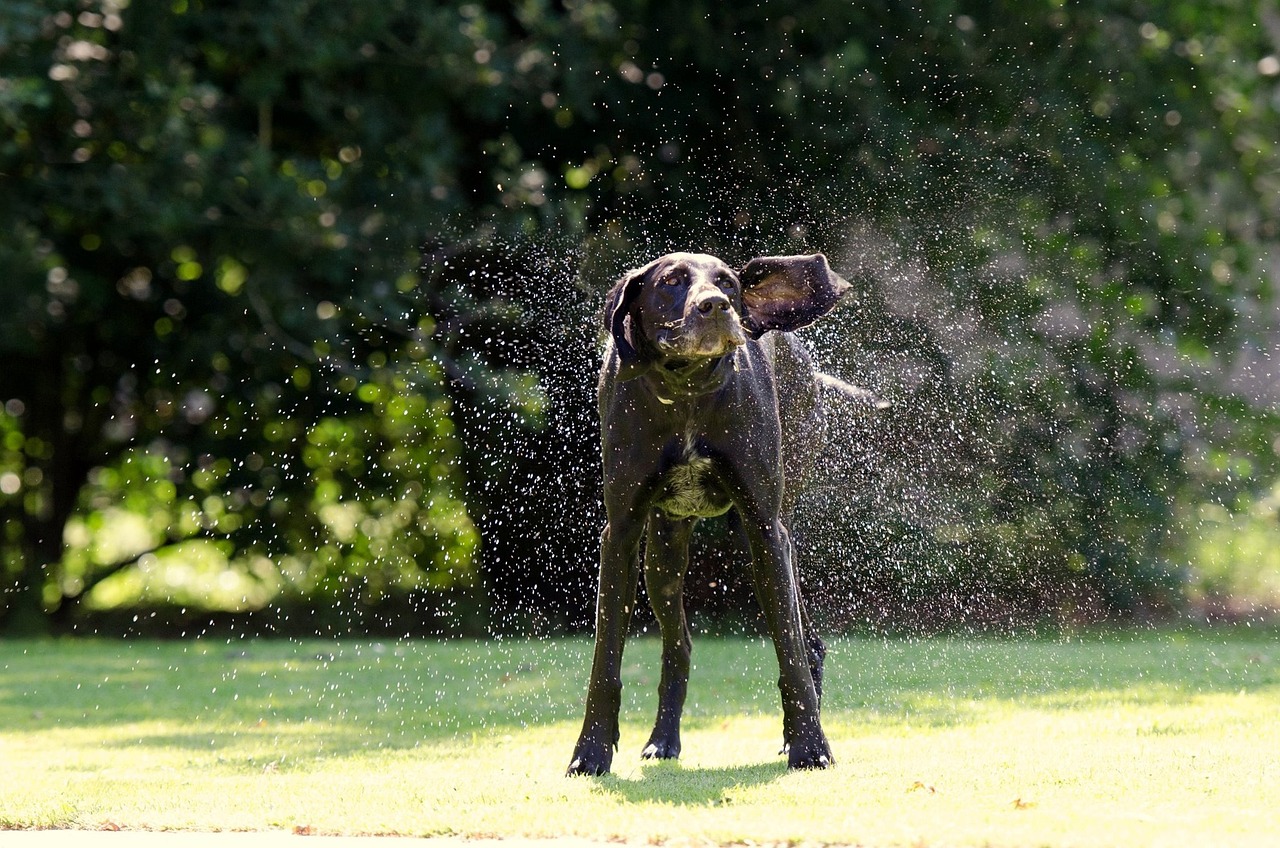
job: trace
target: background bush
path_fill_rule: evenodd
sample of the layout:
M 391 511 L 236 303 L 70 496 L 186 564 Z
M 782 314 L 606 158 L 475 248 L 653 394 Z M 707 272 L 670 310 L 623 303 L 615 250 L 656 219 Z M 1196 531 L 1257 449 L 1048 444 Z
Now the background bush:
M 6 577 L 5 620 L 11 628 L 86 626 L 107 611 L 163 608 L 169 621 L 259 609 L 272 628 L 381 628 L 391 632 L 571 628 L 588 622 L 600 518 L 593 394 L 600 294 L 620 272 L 671 248 L 706 250 L 738 263 L 758 254 L 824 251 L 857 289 L 839 313 L 808 336 L 823 366 L 892 402 L 884 412 L 840 407 L 826 467 L 801 520 L 807 589 L 828 624 L 852 627 L 1016 626 L 1166 615 L 1189 607 L 1246 615 L 1276 601 L 1276 569 L 1237 546 L 1210 542 L 1244 521 L 1258 540 L 1275 534 L 1277 324 L 1275 250 L 1280 227 L 1280 16 L 1271 4 L 1103 2 L 843 4 L 655 2 L 383 3 L 354 8 L 307 2 L 12 2 L 0 26 L 0 355 L 0 557 Z M 721 552 L 714 522 L 699 536 L 693 604 L 706 613 L 744 614 L 740 555 Z

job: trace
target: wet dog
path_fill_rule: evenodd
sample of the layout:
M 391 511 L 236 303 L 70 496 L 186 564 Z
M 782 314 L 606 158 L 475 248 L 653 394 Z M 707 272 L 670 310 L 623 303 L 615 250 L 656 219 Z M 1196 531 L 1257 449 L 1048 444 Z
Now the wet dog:
M 598 382 L 607 523 L 602 538 L 595 645 L 583 726 L 568 770 L 571 775 L 608 773 L 619 737 L 620 663 L 637 591 L 641 543 L 644 539 L 643 575 L 663 641 L 658 716 L 642 757 L 675 759 L 681 751 L 680 722 L 689 676 L 691 644 L 682 598 L 691 532 L 696 520 L 736 510 L 750 547 L 752 580 L 775 647 L 780 670 L 784 747 L 791 768 L 824 768 L 835 761 L 819 719 L 824 645 L 811 630 L 796 578 L 793 546 L 787 525 L 797 494 L 817 457 L 823 434 L 819 383 L 834 379 L 817 373 L 803 345 L 791 333 L 828 313 L 848 288 L 822 255 L 756 258 L 738 272 L 713 256 L 676 252 L 625 275 L 608 295 L 603 318 L 610 342 Z

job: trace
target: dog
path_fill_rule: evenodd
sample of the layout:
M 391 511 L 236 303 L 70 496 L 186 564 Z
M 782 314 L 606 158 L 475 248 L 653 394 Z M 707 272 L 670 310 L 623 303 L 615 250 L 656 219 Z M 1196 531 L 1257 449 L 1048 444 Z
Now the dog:
M 835 762 L 819 716 L 825 646 L 812 630 L 798 589 L 792 541 L 786 524 L 823 441 L 820 385 L 841 382 L 816 371 L 803 344 L 791 333 L 827 315 L 849 288 L 822 254 L 755 258 L 738 273 L 715 256 L 674 252 L 622 276 L 605 299 L 604 322 L 608 340 L 598 388 L 607 523 L 602 538 L 594 650 L 583 725 L 567 773 L 594 775 L 608 773 L 619 738 L 620 664 L 637 592 L 641 541 L 645 585 L 663 640 L 657 719 L 641 757 L 671 760 L 681 754 L 680 723 L 688 682 L 691 642 L 682 599 L 690 536 L 696 520 L 735 511 L 750 545 L 752 582 L 776 650 L 783 712 L 783 747 L 790 769 L 826 768 Z

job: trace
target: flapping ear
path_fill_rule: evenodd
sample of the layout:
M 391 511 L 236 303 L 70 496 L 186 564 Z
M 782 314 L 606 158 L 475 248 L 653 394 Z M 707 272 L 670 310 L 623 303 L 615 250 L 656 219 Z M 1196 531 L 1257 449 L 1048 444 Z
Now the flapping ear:
M 752 337 L 757 338 L 771 330 L 787 332 L 807 326 L 829 312 L 848 289 L 850 285 L 831 269 L 825 256 L 821 254 L 796 256 L 762 257 L 749 261 L 740 275 L 745 313 L 744 324 Z
M 619 381 L 630 380 L 640 375 L 646 368 L 638 352 L 628 337 L 629 312 L 641 290 L 648 267 L 628 272 L 616 283 L 607 296 L 604 307 L 603 320 L 605 329 L 611 336 L 615 350 L 620 360 L 617 377 Z

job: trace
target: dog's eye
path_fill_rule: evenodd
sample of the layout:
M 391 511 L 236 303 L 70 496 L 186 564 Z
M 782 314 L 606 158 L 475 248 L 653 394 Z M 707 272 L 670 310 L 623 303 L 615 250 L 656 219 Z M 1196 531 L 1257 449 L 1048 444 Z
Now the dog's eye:
M 718 280 L 718 284 L 723 288 L 732 290 L 736 286 L 737 282 L 733 277 L 726 275 L 721 275 Z
M 665 286 L 673 286 L 678 285 L 681 281 L 681 276 L 677 273 L 672 273 L 666 275 L 661 278 L 660 283 Z

